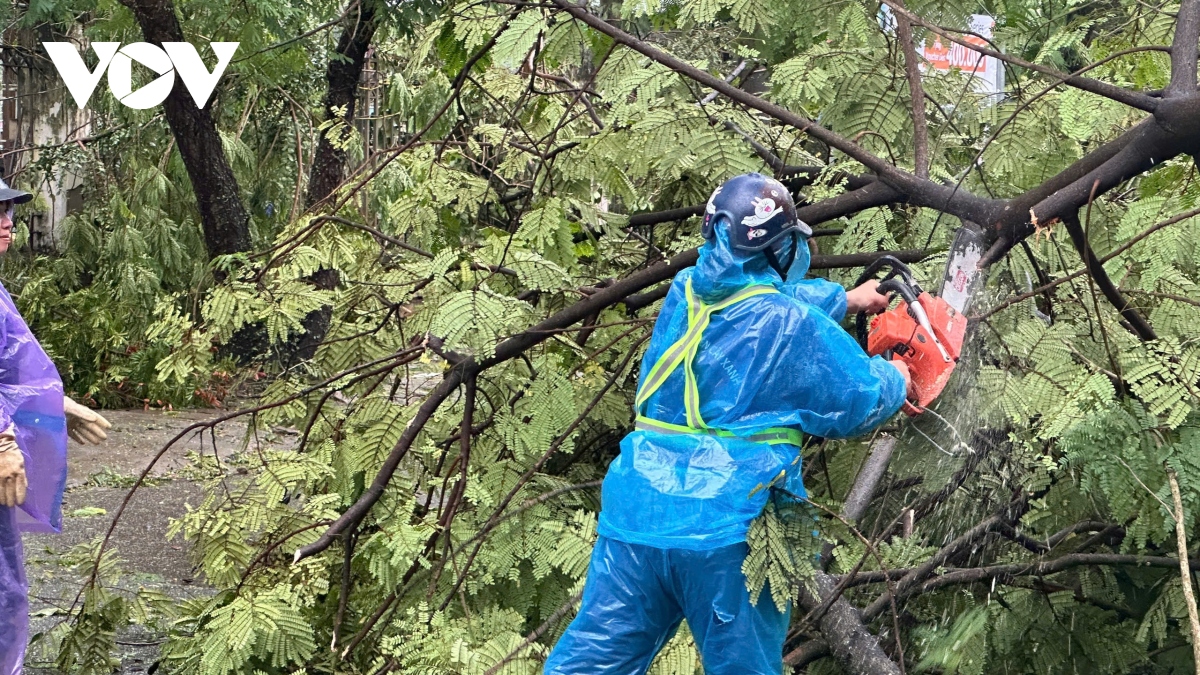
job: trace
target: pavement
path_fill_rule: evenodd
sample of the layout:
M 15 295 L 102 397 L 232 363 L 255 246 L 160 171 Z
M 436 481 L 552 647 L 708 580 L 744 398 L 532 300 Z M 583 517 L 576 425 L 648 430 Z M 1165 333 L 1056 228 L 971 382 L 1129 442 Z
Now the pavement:
M 153 589 L 179 601 L 211 592 L 198 578 L 186 542 L 166 536 L 170 521 L 185 514 L 189 504 L 198 505 L 202 499 L 202 473 L 214 467 L 213 455 L 221 462 L 246 446 L 246 421 L 224 422 L 213 431 L 190 432 L 156 460 L 157 453 L 190 425 L 218 417 L 227 411 L 210 409 L 174 411 L 148 410 L 106 410 L 102 412 L 113 425 L 107 441 L 99 446 L 85 446 L 69 441 L 67 490 L 63 505 L 64 523 L 61 535 L 25 535 L 26 569 L 30 581 L 31 633 L 34 643 L 27 658 L 27 673 L 52 673 L 51 655 L 42 652 L 37 636 L 61 621 L 61 612 L 74 602 L 82 583 L 81 572 L 74 567 L 72 549 L 104 536 L 122 503 L 129 500 L 107 547 L 121 560 L 122 586 L 128 590 Z M 119 673 L 147 673 L 157 658 L 161 637 L 138 627 L 118 634 Z M 250 442 L 279 447 L 291 445 L 297 436 L 289 429 L 251 437 Z M 130 496 L 130 486 L 149 465 L 148 482 Z

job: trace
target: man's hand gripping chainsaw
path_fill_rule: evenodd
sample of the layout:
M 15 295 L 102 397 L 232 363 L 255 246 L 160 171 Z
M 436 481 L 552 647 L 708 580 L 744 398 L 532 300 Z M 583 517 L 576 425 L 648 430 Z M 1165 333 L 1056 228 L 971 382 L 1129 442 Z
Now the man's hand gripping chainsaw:
M 868 353 L 903 362 L 907 365 L 917 397 L 905 403 L 903 409 L 910 417 L 920 414 L 944 389 L 960 356 L 967 325 L 964 309 L 971 293 L 971 287 L 978 276 L 977 264 L 981 250 L 977 233 L 964 226 L 954 240 L 940 295 L 935 297 L 922 289 L 907 266 L 892 256 L 883 256 L 867 267 L 856 286 L 876 276 L 881 269 L 888 268 L 876 291 L 902 299 L 899 305 L 872 318 L 868 332 L 866 313 L 856 315 L 857 338 Z

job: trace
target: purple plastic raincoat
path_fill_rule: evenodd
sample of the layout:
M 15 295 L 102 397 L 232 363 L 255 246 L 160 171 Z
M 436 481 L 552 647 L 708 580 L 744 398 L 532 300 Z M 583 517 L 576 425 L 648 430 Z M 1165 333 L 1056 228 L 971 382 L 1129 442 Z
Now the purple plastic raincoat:
M 30 331 L 6 290 L 0 285 L 0 430 L 14 424 L 17 442 L 24 456 L 28 483 L 26 502 L 19 508 L 0 507 L 0 675 L 20 674 L 28 637 L 28 602 L 20 532 L 59 532 L 61 528 L 61 504 L 66 478 L 66 454 L 67 442 L 62 383 L 55 367 Z

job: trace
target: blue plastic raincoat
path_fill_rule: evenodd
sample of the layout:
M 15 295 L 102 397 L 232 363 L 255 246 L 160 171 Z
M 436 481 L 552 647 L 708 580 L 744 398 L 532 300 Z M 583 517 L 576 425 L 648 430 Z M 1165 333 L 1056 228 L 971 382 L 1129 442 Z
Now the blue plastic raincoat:
M 761 255 L 733 252 L 725 227 L 717 227 L 716 238 L 702 248 L 697 266 L 677 274 L 664 302 L 640 372 L 637 429 L 625 437 L 603 483 L 598 543 L 593 553 L 580 611 L 549 657 L 545 674 L 631 675 L 642 672 L 685 616 L 702 655 L 706 675 L 725 673 L 780 673 L 787 617 L 768 600 L 751 602 L 741 570 L 750 523 L 764 508 L 773 484 L 803 496 L 799 442 L 800 432 L 823 437 L 848 437 L 864 433 L 892 416 L 904 402 L 905 382 L 899 371 L 879 357 L 869 358 L 839 323 L 846 311 L 846 292 L 828 281 L 802 279 L 811 263 L 807 246 L 801 245 L 784 284 Z M 687 339 L 699 332 L 698 345 Z
M 54 365 L 31 333 L 6 290 L 0 285 L 0 431 L 14 424 L 17 443 L 24 456 L 28 485 L 26 501 L 18 508 L 0 507 L 0 675 L 20 674 L 28 636 L 27 583 L 24 568 L 20 532 L 58 532 L 61 528 L 61 503 L 66 480 L 66 458 L 67 440 L 62 383 Z
M 666 298 L 641 368 L 641 383 L 669 346 L 681 338 L 688 328 L 687 284 L 702 303 L 713 304 L 753 285 L 779 291 L 750 297 L 712 316 L 693 361 L 701 415 L 707 426 L 744 436 L 783 426 L 821 437 L 852 437 L 872 429 L 895 413 L 904 401 L 905 383 L 898 370 L 880 357 L 869 358 L 838 322 L 845 313 L 845 292 L 825 280 L 802 280 L 809 263 L 808 248 L 801 245 L 785 285 L 760 256 L 735 253 L 729 247 L 722 227 L 713 243 L 703 246 L 697 267 L 678 273 Z M 805 495 L 800 475 L 799 448 L 790 444 L 769 445 L 714 435 L 670 435 L 638 429 L 622 440 L 620 455 L 610 465 L 603 487 L 599 534 L 621 541 L 665 548 L 711 549 L 743 541 L 751 521 L 762 512 L 769 491 L 755 488 L 775 482 L 798 494 Z M 658 421 L 686 427 L 685 369 L 680 366 L 647 401 L 641 414 Z

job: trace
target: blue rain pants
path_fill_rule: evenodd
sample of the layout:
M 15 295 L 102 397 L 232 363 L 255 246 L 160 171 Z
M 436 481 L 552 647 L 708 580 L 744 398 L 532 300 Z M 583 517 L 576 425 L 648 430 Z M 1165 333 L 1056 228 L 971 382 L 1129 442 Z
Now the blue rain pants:
M 756 604 L 752 604 L 741 567 L 749 549 L 745 542 L 705 551 L 657 548 L 600 537 L 593 551 L 579 613 L 562 636 L 545 664 L 544 675 L 638 675 L 646 672 L 655 657 L 685 618 L 701 655 L 705 675 L 781 675 L 782 653 L 790 612 L 779 612 L 766 588 Z

